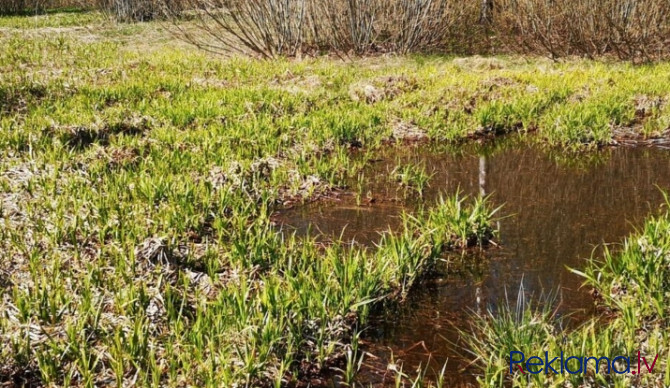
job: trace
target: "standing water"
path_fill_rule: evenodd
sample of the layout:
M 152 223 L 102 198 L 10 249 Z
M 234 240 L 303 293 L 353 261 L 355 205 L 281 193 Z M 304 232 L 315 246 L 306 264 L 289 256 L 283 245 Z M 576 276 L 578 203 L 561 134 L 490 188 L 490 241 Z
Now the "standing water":
M 618 243 L 664 202 L 660 189 L 670 189 L 670 151 L 652 148 L 620 148 L 604 150 L 581 158 L 561 153 L 552 154 L 530 145 L 508 140 L 480 149 L 462 149 L 446 152 L 429 151 L 420 147 L 387 157 L 383 155 L 364 175 L 374 178 L 365 183 L 371 204 L 361 205 L 353 197 L 284 211 L 278 215 L 285 229 L 305 233 L 309 230 L 367 244 L 375 243 L 380 232 L 400 226 L 399 216 L 403 209 L 411 211 L 417 203 L 424 202 L 427 206 L 441 195 L 451 195 L 459 189 L 470 195 L 488 194 L 494 205 L 505 205 L 500 212 L 498 247 L 479 252 L 469 252 L 455 260 L 458 264 L 445 265 L 414 288 L 407 300 L 398 306 L 373 316 L 364 336 L 366 351 L 373 355 L 365 359 L 365 365 L 359 377 L 363 385 L 390 386 L 396 374 L 386 368 L 392 361 L 410 375 L 420 366 L 439 373 L 445 363 L 448 386 L 474 386 L 474 371 L 468 368 L 468 351 L 459 339 L 459 331 L 467 331 L 473 314 L 483 314 L 508 298 L 514 300 L 519 288 L 536 297 L 551 292 L 556 294 L 557 311 L 577 319 L 593 315 L 593 301 L 587 290 L 581 287 L 582 279 L 568 271 L 568 267 L 581 269 L 597 247 L 604 243 Z M 397 162 L 421 164 L 434 174 L 421 200 L 408 192 L 405 198 L 388 176 Z

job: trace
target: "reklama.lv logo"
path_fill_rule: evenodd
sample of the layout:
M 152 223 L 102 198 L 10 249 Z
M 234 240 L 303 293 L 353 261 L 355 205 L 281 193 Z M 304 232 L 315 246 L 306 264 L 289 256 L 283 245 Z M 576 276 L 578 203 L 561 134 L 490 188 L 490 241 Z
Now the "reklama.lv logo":
M 600 373 L 602 367 L 606 369 L 606 374 L 610 374 L 612 371 L 616 374 L 639 374 L 643 373 L 641 368 L 643 363 L 648 373 L 652 374 L 658 357 L 657 353 L 650 367 L 646 358 L 642 356 L 638 350 L 636 360 L 633 356 L 633 362 L 637 361 L 637 369 L 631 370 L 631 358 L 627 356 L 617 356 L 611 359 L 608 357 L 582 357 L 572 356 L 565 359 L 563 352 L 558 356 L 550 359 L 548 352 L 545 352 L 544 358 L 536 356 L 531 357 L 526 360 L 525 353 L 518 351 L 510 351 L 510 375 L 519 370 L 522 374 L 528 373 L 533 374 L 546 373 L 563 374 L 565 370 L 569 374 L 582 374 L 588 371 L 589 361 L 594 366 L 594 370 L 596 374 Z

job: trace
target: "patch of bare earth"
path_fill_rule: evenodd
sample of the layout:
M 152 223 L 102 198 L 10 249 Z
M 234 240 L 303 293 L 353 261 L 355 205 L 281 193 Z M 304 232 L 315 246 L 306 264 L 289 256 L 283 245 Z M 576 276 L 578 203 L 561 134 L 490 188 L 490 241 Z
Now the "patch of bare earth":
M 420 128 L 412 122 L 404 121 L 399 119 L 395 119 L 391 124 L 392 132 L 391 138 L 389 140 L 393 141 L 404 142 L 414 142 L 428 140 L 428 135 Z
M 384 76 L 376 78 L 371 81 L 365 81 L 352 84 L 349 89 L 349 96 L 354 101 L 360 101 L 369 104 L 374 104 L 386 100 L 391 100 L 406 92 L 416 90 L 419 86 L 416 79 L 401 75 L 399 76 Z
M 635 117 L 631 125 L 623 126 L 616 126 L 612 128 L 613 136 L 613 145 L 636 146 L 647 146 L 670 147 L 670 126 L 667 128 L 661 128 L 656 132 L 649 134 L 644 134 L 643 129 L 645 122 L 653 118 L 658 112 L 663 110 L 668 102 L 667 99 L 659 96 L 638 95 L 633 100 L 635 108 Z

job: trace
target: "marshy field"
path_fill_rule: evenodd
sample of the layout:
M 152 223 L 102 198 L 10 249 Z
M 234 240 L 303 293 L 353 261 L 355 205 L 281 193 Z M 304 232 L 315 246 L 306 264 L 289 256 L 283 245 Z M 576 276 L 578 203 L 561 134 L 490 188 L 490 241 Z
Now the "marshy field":
M 659 60 L 591 59 L 518 54 L 458 55 L 378 52 L 373 55 L 274 55 L 264 59 L 242 54 L 224 56 L 192 46 L 183 34 L 198 34 L 192 27 L 161 21 L 119 24 L 96 10 L 65 9 L 0 17 L 0 386 L 337 387 L 559 386 L 670 387 L 670 155 L 670 62 Z M 511 368 L 512 350 L 530 356 L 630 357 L 609 365 L 589 363 L 576 374 Z M 638 352 L 650 362 L 638 370 Z

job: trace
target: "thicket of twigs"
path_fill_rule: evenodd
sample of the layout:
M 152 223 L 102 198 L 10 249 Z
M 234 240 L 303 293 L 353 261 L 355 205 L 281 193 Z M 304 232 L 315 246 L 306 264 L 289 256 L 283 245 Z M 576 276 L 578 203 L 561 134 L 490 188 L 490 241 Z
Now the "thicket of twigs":
M 570 55 L 580 55 L 593 58 L 605 55 L 614 55 L 621 59 L 644 60 L 652 60 L 670 56 L 670 1 L 665 0 L 496 0 L 495 19 L 495 29 L 498 37 L 511 49 L 532 53 L 543 52 L 555 58 Z
M 206 40 L 197 34 L 184 34 L 188 40 L 215 51 L 245 48 L 263 57 L 292 56 L 317 50 L 364 54 L 381 51 L 407 52 L 467 52 L 487 53 L 498 51 L 544 54 L 556 58 L 573 55 L 596 57 L 611 55 L 627 60 L 651 60 L 669 57 L 670 51 L 670 0 L 490 0 L 466 2 L 454 0 L 182 0 L 184 7 L 178 12 L 165 8 L 174 17 L 185 9 L 198 21 L 197 25 L 212 39 Z
M 543 54 L 556 58 L 573 55 L 590 57 L 615 56 L 621 59 L 647 61 L 670 57 L 670 0 L 488 0 L 464 2 L 460 0 L 1 0 L 0 13 L 10 13 L 28 9 L 44 9 L 51 2 L 68 2 L 101 9 L 123 22 L 142 21 L 165 17 L 174 19 L 184 38 L 206 49 L 219 52 L 246 51 L 267 58 L 329 52 L 364 55 L 379 52 L 489 53 L 498 52 Z M 181 28 L 179 21 L 189 19 L 189 28 Z M 197 32 L 191 28 L 194 23 L 198 27 Z
M 166 2 L 166 0 L 88 0 L 88 4 L 111 15 L 119 21 L 124 22 L 140 22 L 153 20 L 163 16 L 163 4 L 171 4 Z
M 0 0 L 0 15 L 33 14 L 39 14 L 51 9 L 55 9 L 70 8 L 74 7 L 84 9 L 96 9 L 104 12 L 120 22 L 140 22 L 152 20 L 166 15 L 164 8 L 169 7 L 173 10 L 178 10 L 181 0 Z
M 446 46 L 458 40 L 452 38 L 461 36 L 464 48 L 478 33 L 479 26 L 468 22 L 478 14 L 478 5 L 473 2 L 465 3 L 455 0 L 235 0 L 182 0 L 187 13 L 197 20 L 197 24 L 207 35 L 183 34 L 186 38 L 203 47 L 216 51 L 246 49 L 264 57 L 291 56 L 322 51 L 362 54 L 391 51 L 400 53 L 444 51 Z M 178 12 L 166 7 L 171 16 L 180 16 Z
M 65 0 L 0 0 L 0 15 L 42 12 L 50 8 L 63 7 L 74 5 L 73 1 Z

